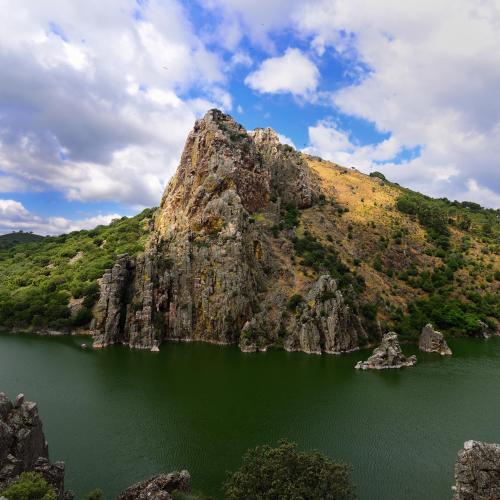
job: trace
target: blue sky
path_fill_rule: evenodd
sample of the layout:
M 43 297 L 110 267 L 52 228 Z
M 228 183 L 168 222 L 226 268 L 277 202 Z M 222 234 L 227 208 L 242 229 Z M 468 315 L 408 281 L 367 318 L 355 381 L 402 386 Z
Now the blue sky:
M 496 96 L 500 83 L 500 8 L 496 0 L 409 0 L 403 4 L 389 0 L 259 0 L 110 0 L 106 1 L 19 0 L 14 10 L 7 0 L 0 0 L 0 14 L 4 20 L 0 40 L 0 233 L 20 229 L 52 234 L 85 228 L 156 205 L 169 178 L 174 172 L 186 136 L 196 119 L 215 106 L 231 114 L 248 129 L 270 126 L 297 148 L 366 172 L 381 170 L 394 181 L 433 196 L 472 200 L 487 206 L 500 207 L 500 102 Z

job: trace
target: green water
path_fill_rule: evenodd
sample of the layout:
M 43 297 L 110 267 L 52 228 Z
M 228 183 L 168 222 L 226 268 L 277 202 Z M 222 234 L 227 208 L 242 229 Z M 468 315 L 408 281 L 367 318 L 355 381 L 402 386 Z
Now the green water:
M 0 389 L 12 397 L 19 391 L 38 401 L 52 459 L 65 459 L 67 466 L 67 486 L 80 494 L 101 486 L 107 499 L 132 483 L 159 472 L 188 467 L 196 487 L 219 497 L 225 471 L 237 467 L 246 448 L 263 443 L 273 443 L 283 436 L 295 441 L 303 448 L 314 448 L 353 464 L 353 477 L 361 499 L 450 499 L 455 455 L 465 440 L 472 439 L 500 442 L 500 340 L 451 342 L 455 355 L 447 359 L 418 352 L 419 362 L 415 368 L 385 372 L 359 372 L 353 369 L 355 362 L 368 356 L 366 351 L 337 357 L 278 352 L 244 354 L 233 348 L 196 344 L 166 344 L 159 353 L 132 351 L 118 346 L 95 352 L 79 349 L 82 339 L 0 335 Z M 416 352 L 412 346 L 404 346 L 408 354 Z

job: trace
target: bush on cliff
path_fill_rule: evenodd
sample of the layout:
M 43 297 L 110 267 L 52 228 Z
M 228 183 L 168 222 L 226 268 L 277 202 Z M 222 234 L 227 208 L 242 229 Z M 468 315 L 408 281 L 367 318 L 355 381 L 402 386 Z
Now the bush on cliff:
M 25 472 L 19 475 L 19 478 L 6 489 L 0 493 L 0 497 L 4 497 L 10 500 L 56 500 L 57 496 L 54 490 L 41 475 L 41 474 L 33 472 Z
M 238 500 L 254 498 L 264 498 L 270 500 L 284 500 L 299 499 L 322 500 L 326 499 L 337 500 L 351 499 L 355 498 L 354 490 L 349 478 L 349 466 L 333 461 L 318 451 L 306 452 L 298 452 L 296 444 L 284 440 L 278 443 L 277 448 L 266 445 L 248 450 L 243 458 L 243 463 L 239 470 L 230 474 L 224 486 L 224 492 L 227 500 Z

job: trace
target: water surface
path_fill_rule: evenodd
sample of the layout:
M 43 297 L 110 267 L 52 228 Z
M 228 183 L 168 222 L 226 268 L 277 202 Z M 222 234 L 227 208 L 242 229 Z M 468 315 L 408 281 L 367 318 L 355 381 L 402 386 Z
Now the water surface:
M 361 372 L 353 369 L 355 362 L 368 356 L 368 350 L 342 356 L 320 356 L 280 352 L 243 354 L 235 348 L 198 344 L 165 344 L 159 354 L 114 347 L 98 351 L 80 349 L 82 339 L 0 335 L 0 390 L 12 397 L 22 391 L 28 399 L 38 400 L 52 460 L 61 459 L 67 463 L 67 485 L 80 496 L 97 486 L 103 488 L 107 499 L 134 482 L 163 471 L 189 468 L 195 487 L 220 498 L 220 487 L 226 471 L 238 467 L 243 452 L 249 447 L 287 437 L 306 449 L 315 448 L 353 465 L 353 478 L 361 499 L 399 500 L 404 499 L 450 499 L 455 455 L 466 439 L 500 442 L 500 338 L 487 341 L 462 340 L 449 343 L 455 356 L 443 359 L 437 355 L 418 353 L 419 364 L 401 371 Z M 407 354 L 417 353 L 413 346 L 403 346 Z

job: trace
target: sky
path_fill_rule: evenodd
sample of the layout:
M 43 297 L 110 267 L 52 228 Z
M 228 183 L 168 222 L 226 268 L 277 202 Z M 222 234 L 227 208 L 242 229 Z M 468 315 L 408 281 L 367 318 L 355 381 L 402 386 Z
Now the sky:
M 390 180 L 432 196 L 474 201 L 488 207 L 500 208 L 500 0 L 207 0 L 0 0 L 0 233 L 21 230 L 45 234 L 58 234 L 107 223 L 114 218 L 133 215 L 146 207 L 157 206 L 166 184 L 176 169 L 185 139 L 196 119 L 215 106 L 231 115 L 247 129 L 272 126 L 284 141 L 301 150 L 365 172 L 382 171 Z

